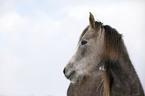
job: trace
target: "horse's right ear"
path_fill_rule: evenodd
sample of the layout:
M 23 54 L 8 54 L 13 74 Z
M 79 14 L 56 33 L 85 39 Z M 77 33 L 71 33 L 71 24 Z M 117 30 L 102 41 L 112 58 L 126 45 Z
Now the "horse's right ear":
M 90 26 L 91 28 L 95 28 L 95 20 L 93 15 L 90 11 L 89 23 L 90 21 Z

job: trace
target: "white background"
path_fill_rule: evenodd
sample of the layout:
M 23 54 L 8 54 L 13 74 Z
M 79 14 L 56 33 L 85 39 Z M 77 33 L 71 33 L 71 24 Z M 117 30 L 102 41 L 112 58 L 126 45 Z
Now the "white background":
M 80 35 L 85 28 L 89 23 L 88 19 L 89 17 L 89 12 L 93 13 L 96 20 L 98 20 L 113 27 L 117 29 L 119 33 L 123 34 L 123 38 L 128 50 L 131 59 L 144 88 L 145 88 L 145 37 L 145 1 L 143 0 L 91 0 L 40 0 L 0 0 L 0 96 L 66 96 L 66 92 L 70 81 L 65 78 L 62 71 L 68 61 L 75 52 L 77 43 Z

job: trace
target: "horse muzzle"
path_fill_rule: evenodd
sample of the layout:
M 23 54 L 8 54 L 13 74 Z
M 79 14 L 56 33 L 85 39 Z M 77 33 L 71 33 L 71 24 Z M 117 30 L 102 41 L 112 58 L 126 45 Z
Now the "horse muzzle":
M 76 74 L 75 70 L 73 70 L 71 71 L 66 68 L 64 68 L 63 72 L 66 78 L 70 80 L 73 80 L 71 79 L 75 78 Z

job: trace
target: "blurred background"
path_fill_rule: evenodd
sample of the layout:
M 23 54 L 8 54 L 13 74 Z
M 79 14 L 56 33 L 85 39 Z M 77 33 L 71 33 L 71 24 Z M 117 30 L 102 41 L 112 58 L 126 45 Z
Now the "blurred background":
M 66 96 L 67 89 L 70 81 L 65 78 L 62 71 L 68 61 L 75 52 L 77 48 L 76 46 L 80 35 L 89 23 L 89 12 L 93 12 L 95 19 L 109 25 L 118 30 L 119 33 L 123 34 L 123 38 L 128 50 L 130 57 L 139 77 L 144 88 L 145 89 L 145 38 L 145 0 L 81 0 L 0 0 L 0 96 Z

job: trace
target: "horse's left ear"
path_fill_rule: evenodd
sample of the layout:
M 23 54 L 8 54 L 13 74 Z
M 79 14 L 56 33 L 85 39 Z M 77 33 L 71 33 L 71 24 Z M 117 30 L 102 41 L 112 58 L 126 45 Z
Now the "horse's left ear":
M 90 21 L 90 26 L 91 28 L 95 28 L 95 20 L 93 15 L 90 11 L 89 23 Z

